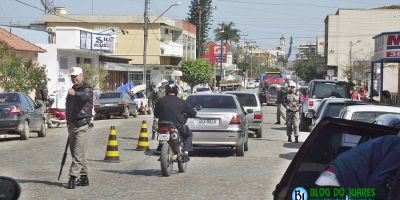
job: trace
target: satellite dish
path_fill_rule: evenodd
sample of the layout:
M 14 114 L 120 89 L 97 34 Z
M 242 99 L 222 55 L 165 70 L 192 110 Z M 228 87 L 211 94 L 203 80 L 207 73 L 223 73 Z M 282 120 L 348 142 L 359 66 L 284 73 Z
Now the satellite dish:
M 44 8 L 45 12 L 45 14 L 49 13 L 53 13 L 54 11 L 54 1 L 56 0 L 41 0 L 41 2 Z

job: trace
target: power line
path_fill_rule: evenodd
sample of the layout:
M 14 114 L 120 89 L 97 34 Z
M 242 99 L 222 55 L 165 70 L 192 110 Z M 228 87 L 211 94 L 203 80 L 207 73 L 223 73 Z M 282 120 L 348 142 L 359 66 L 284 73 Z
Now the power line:
M 233 3 L 250 4 L 264 5 L 277 6 L 306 6 L 310 7 L 325 8 L 333 8 L 338 9 L 338 7 L 328 6 L 319 5 L 315 4 L 311 4 L 305 3 L 306 4 L 294 3 L 276 3 L 258 2 L 241 1 L 239 0 L 219 0 L 217 1 Z
M 45 10 L 33 5 L 27 3 L 19 0 L 14 0 L 17 2 L 26 6 L 36 9 L 40 11 L 45 12 Z M 50 13 L 53 15 L 63 18 L 79 22 L 83 22 L 87 23 L 87 22 L 82 20 L 78 20 L 73 18 L 68 17 L 54 13 Z

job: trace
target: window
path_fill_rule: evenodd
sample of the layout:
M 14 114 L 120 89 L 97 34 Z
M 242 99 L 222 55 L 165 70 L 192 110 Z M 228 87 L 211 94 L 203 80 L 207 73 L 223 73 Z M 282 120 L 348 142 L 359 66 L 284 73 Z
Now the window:
M 64 57 L 60 57 L 59 60 L 59 65 L 60 69 L 68 69 L 68 58 Z
M 132 71 L 134 72 L 129 72 L 129 76 L 128 80 L 131 81 L 133 81 L 135 85 L 139 85 L 142 84 L 143 80 L 143 72 L 141 71 Z M 146 70 L 146 80 L 149 81 L 151 77 L 150 74 L 150 70 Z
M 203 108 L 214 108 L 233 109 L 237 109 L 236 104 L 232 96 L 222 96 L 214 95 L 210 96 L 206 95 L 200 95 L 198 96 L 189 96 L 186 101 L 194 108 L 199 105 Z
M 34 102 L 29 96 L 25 95 L 22 96 L 26 96 L 25 97 L 28 102 L 30 107 L 32 108 L 36 107 L 36 104 Z
M 0 95 L 0 103 L 17 103 L 19 100 L 18 94 L 14 93 L 3 93 L 1 94 Z
M 100 99 L 106 99 L 115 98 L 119 98 L 121 97 L 121 93 L 104 93 L 100 95 L 99 98 Z
M 241 106 L 243 106 L 256 107 L 257 105 L 257 101 L 255 95 L 251 94 L 242 94 L 236 93 L 232 95 L 238 96 L 237 97 Z
M 310 95 L 313 96 L 315 95 L 315 98 L 317 98 L 321 99 L 330 97 L 345 98 L 350 98 L 350 93 L 347 84 L 343 83 L 322 82 L 321 82 L 316 82 L 315 81 L 313 89 L 314 92 L 315 93 Z
M 331 104 L 327 104 L 326 107 L 324 114 L 323 112 L 322 118 L 325 117 L 338 117 L 344 105 L 343 103 L 329 103 Z
M 265 77 L 266 78 L 282 78 L 282 75 L 278 73 L 267 73 Z
M 372 111 L 368 112 L 355 112 L 352 116 L 351 120 L 357 121 L 366 122 L 372 123 L 375 119 L 376 118 L 381 115 L 385 114 L 389 114 L 389 112 L 377 112 Z
M 89 65 L 93 64 L 92 63 L 92 59 L 88 58 L 84 58 L 84 62 L 82 63 Z

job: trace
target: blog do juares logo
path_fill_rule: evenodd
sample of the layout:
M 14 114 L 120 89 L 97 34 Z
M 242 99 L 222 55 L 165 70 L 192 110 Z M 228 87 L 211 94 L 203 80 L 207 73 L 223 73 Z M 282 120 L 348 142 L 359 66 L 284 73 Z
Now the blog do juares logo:
M 354 200 L 361 199 L 365 200 L 366 199 L 371 199 L 371 200 L 376 198 L 376 193 L 374 188 L 350 188 L 346 189 L 339 187 L 315 187 L 307 188 L 307 189 L 303 187 L 297 187 L 293 189 L 292 194 L 292 200 L 302 200 L 325 199 L 350 199 Z

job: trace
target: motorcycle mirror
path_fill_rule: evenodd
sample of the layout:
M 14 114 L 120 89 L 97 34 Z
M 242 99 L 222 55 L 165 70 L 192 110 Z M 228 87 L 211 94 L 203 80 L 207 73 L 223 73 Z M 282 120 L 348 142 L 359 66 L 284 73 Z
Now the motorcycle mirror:
M 18 199 L 20 195 L 21 191 L 20 185 L 19 184 L 16 180 L 9 177 L 0 176 L 0 199 L 6 199 L 4 200 L 13 199 Z

